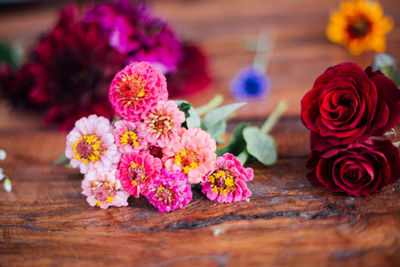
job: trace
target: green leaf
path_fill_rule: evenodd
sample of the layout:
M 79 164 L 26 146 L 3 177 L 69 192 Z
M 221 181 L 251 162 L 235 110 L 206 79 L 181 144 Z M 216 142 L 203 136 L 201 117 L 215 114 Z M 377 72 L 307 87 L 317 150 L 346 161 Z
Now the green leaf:
M 247 103 L 236 103 L 234 104 L 228 105 L 217 108 L 212 110 L 207 113 L 202 121 L 201 126 L 202 129 L 206 131 L 211 128 L 215 125 L 219 123 L 220 123 L 220 121 L 224 120 L 231 114 L 239 108 L 246 104 Z
M 55 165 L 65 164 L 70 160 L 64 155 L 63 155 L 55 161 L 54 162 Z
M 194 127 L 200 127 L 201 121 L 199 116 L 196 111 L 192 106 L 191 104 L 186 101 L 182 100 L 176 100 L 175 102 L 178 106 L 179 109 L 185 113 L 186 120 L 185 121 L 182 126 L 187 128 Z
M 399 62 L 395 61 L 397 60 L 391 56 L 387 54 L 382 53 L 376 55 L 374 61 L 372 65 L 372 67 L 374 71 L 379 70 L 386 76 L 394 81 L 394 82 L 398 87 L 400 84 L 400 66 Z
M 226 128 L 227 124 L 225 120 L 223 120 L 215 124 L 211 126 L 213 127 L 208 128 L 207 131 L 210 134 L 213 139 L 215 139 L 220 136 L 226 133 Z
M 226 153 L 230 153 L 236 156 L 237 156 L 246 149 L 246 143 L 243 136 L 243 131 L 246 127 L 250 126 L 246 123 L 240 123 L 233 131 L 231 135 L 230 139 L 227 145 L 227 146 L 217 150 L 217 155 L 220 156 Z
M 248 127 L 243 130 L 243 135 L 246 142 L 246 147 L 249 154 L 255 157 L 258 161 L 267 166 L 274 164 L 277 160 L 277 153 L 274 139 L 270 135 L 266 135 L 261 132 L 259 128 L 255 127 Z

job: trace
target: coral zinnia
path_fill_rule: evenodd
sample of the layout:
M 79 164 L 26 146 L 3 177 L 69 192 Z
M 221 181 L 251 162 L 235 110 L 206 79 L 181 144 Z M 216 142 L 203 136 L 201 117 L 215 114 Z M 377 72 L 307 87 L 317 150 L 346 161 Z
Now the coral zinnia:
M 127 201 L 129 194 L 123 190 L 119 180 L 117 180 L 115 176 L 116 170 L 114 169 L 104 169 L 98 168 L 92 170 L 86 174 L 84 179 L 82 182 L 82 194 L 87 197 L 87 202 L 92 206 L 97 206 L 106 209 L 110 206 L 122 207 L 123 206 L 129 206 Z
M 119 120 L 114 123 L 115 130 L 113 132 L 115 139 L 116 144 L 119 152 L 123 153 L 138 152 L 143 149 L 147 148 L 147 143 L 146 139 L 142 135 L 143 130 L 140 129 L 142 124 L 133 123 L 123 120 Z
M 347 46 L 352 54 L 358 55 L 366 51 L 372 50 L 378 52 L 383 52 L 386 46 L 385 35 L 392 29 L 393 25 L 391 18 L 384 16 L 381 5 L 377 1 L 353 0 L 341 3 L 340 10 L 332 14 L 330 19 L 330 23 L 327 28 L 327 36 L 330 41 Z
M 182 128 L 178 131 L 178 135 L 172 139 L 168 145 L 163 150 L 163 162 L 168 171 L 181 171 L 187 175 L 189 183 L 193 184 L 200 183 L 205 175 L 214 168 L 214 165 L 216 161 L 216 142 L 211 138 L 210 134 L 199 128 L 192 127 L 188 129 Z
M 179 209 L 185 206 L 189 203 L 192 198 L 192 193 L 190 185 L 187 182 L 187 177 L 183 173 L 179 172 L 172 172 L 168 173 L 165 168 L 161 170 L 161 175 L 156 178 L 151 186 L 150 192 L 147 198 L 150 203 L 161 212 L 167 212 Z
M 176 135 L 177 130 L 181 128 L 181 124 L 185 121 L 185 113 L 179 110 L 177 104 L 173 101 L 160 101 L 157 105 L 152 108 L 147 114 L 143 116 L 144 126 L 144 134 L 147 138 L 149 144 L 163 148 L 169 143 L 170 139 Z
M 77 17 L 77 11 L 75 6 L 69 6 L 61 14 L 57 25 L 40 42 L 34 51 L 30 62 L 23 66 L 7 88 L 6 93 L 15 103 L 25 100 L 47 110 L 45 122 L 58 125 L 61 130 L 70 130 L 78 119 L 83 116 L 87 116 L 94 113 L 109 118 L 113 116 L 113 110 L 108 102 L 107 95 L 108 85 L 111 81 L 114 73 L 120 69 L 125 59 L 124 55 L 114 50 L 108 43 L 107 38 L 98 25 L 91 23 L 81 23 Z
M 90 170 L 94 168 L 110 168 L 116 165 L 119 161 L 120 155 L 114 142 L 114 138 L 112 132 L 112 127 L 108 119 L 94 115 L 82 118 L 76 122 L 75 127 L 67 136 L 65 155 L 72 161 L 70 163 L 73 168 L 79 167 L 81 172 L 85 174 Z
M 251 196 L 251 191 L 247 187 L 246 182 L 252 180 L 254 176 L 252 168 L 244 168 L 237 158 L 227 152 L 222 157 L 218 157 L 217 161 L 216 168 L 208 174 L 205 180 L 202 184 L 202 193 L 206 195 L 210 199 L 222 203 L 227 203 L 245 200 L 246 199 Z
M 147 151 L 143 151 L 139 153 L 134 152 L 122 155 L 120 163 L 118 169 L 117 173 L 117 177 L 121 182 L 122 185 L 127 192 L 137 198 L 138 198 L 140 194 L 145 196 L 149 194 L 150 187 L 154 180 L 160 173 L 162 166 L 161 159 L 151 156 Z
M 134 62 L 123 69 L 115 75 L 109 90 L 109 99 L 117 115 L 127 120 L 135 122 L 141 120 L 141 115 L 148 111 L 160 101 L 166 101 L 168 97 L 166 78 L 162 73 L 150 64 L 146 62 Z

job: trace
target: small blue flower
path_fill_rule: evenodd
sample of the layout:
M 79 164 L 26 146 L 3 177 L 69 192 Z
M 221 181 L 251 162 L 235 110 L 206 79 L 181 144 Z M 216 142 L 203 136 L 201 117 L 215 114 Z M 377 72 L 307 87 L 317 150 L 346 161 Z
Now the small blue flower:
M 238 74 L 231 82 L 230 86 L 232 93 L 237 100 L 245 100 L 259 98 L 264 98 L 269 92 L 269 81 L 266 75 L 256 69 L 252 67 L 248 67 L 241 70 Z

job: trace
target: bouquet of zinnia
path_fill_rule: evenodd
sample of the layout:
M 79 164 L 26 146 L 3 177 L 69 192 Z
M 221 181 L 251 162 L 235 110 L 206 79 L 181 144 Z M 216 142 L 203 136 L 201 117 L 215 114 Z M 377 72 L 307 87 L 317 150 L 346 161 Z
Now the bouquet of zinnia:
M 128 206 L 127 198 L 131 195 L 136 198 L 143 196 L 162 213 L 182 208 L 188 204 L 192 197 L 191 185 L 199 183 L 202 187 L 202 193 L 210 199 L 221 203 L 241 201 L 251 196 L 251 192 L 245 183 L 253 179 L 253 169 L 244 168 L 238 159 L 228 152 L 217 158 L 216 143 L 209 132 L 213 133 L 212 129 L 220 128 L 224 118 L 243 104 L 236 104 L 220 107 L 219 116 L 205 117 L 206 123 L 200 124 L 200 119 L 191 105 L 184 101 L 168 101 L 168 95 L 166 77 L 156 68 L 147 62 L 134 62 L 117 73 L 113 79 L 108 94 L 110 103 L 118 118 L 112 122 L 105 118 L 93 115 L 79 119 L 67 137 L 65 155 L 70 161 L 71 166 L 79 168 L 84 177 L 82 184 L 82 194 L 86 196 L 89 205 L 104 208 L 111 206 Z

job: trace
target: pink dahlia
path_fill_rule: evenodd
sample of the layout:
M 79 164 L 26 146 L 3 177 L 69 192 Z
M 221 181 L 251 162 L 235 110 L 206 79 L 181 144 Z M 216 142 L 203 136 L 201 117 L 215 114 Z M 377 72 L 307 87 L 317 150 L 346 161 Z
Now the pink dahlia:
M 82 118 L 75 123 L 75 127 L 73 129 L 67 136 L 65 155 L 70 159 L 70 163 L 74 168 L 79 167 L 82 174 L 86 174 L 91 169 L 100 167 L 109 168 L 116 166 L 120 158 L 120 154 L 117 150 L 117 147 L 114 143 L 114 138 L 112 132 L 112 127 L 108 119 L 94 115 Z
M 150 192 L 147 196 L 148 201 L 156 208 L 161 212 L 167 212 L 179 209 L 185 206 L 189 203 L 192 198 L 192 193 L 190 185 L 187 182 L 187 177 L 181 172 L 167 172 L 165 168 L 161 170 L 161 175 L 156 178 L 151 186 Z
M 227 153 L 220 157 L 217 160 L 216 168 L 207 175 L 205 180 L 202 184 L 202 193 L 207 196 L 210 200 L 216 201 L 220 203 L 227 203 L 241 201 L 246 199 L 252 195 L 251 191 L 247 187 L 246 182 L 252 180 L 254 176 L 253 169 L 251 168 L 244 168 L 237 158 L 231 154 Z
M 140 116 L 148 111 L 160 101 L 166 101 L 168 97 L 166 78 L 162 73 L 150 64 L 146 62 L 134 62 L 123 69 L 115 75 L 109 90 L 109 99 L 117 115 L 127 120 L 135 122 L 140 120 Z
M 142 131 L 140 130 L 141 124 L 129 122 L 124 120 L 120 120 L 115 122 L 114 127 L 115 129 L 113 134 L 114 134 L 115 141 L 119 152 L 122 153 L 138 152 L 143 149 L 147 148 L 147 142 L 141 133 Z
M 175 136 L 163 150 L 163 162 L 168 171 L 180 171 L 187 175 L 189 183 L 194 184 L 202 182 L 204 176 L 213 169 L 216 161 L 216 142 L 211 138 L 210 134 L 199 128 L 192 127 L 188 129 L 182 128 L 179 130 L 177 136 Z
M 140 194 L 145 196 L 149 193 L 150 187 L 155 179 L 160 173 L 162 166 L 161 160 L 150 155 L 147 151 L 145 151 L 138 153 L 135 152 L 131 153 L 123 154 L 117 171 L 117 177 L 120 181 L 125 190 L 136 198 L 138 198 Z
M 162 148 L 166 146 L 169 142 L 176 134 L 177 130 L 181 129 L 181 125 L 185 120 L 185 113 L 179 110 L 177 104 L 173 101 L 160 101 L 157 105 L 152 108 L 147 114 L 143 116 L 144 126 L 144 133 L 147 137 L 149 144 L 157 146 Z
M 127 201 L 129 194 L 123 190 L 120 181 L 115 178 L 116 170 L 114 169 L 107 169 L 97 168 L 88 172 L 82 182 L 82 194 L 87 197 L 87 202 L 92 206 L 97 206 L 106 209 L 110 206 L 114 206 L 118 207 L 125 206 L 129 206 Z

